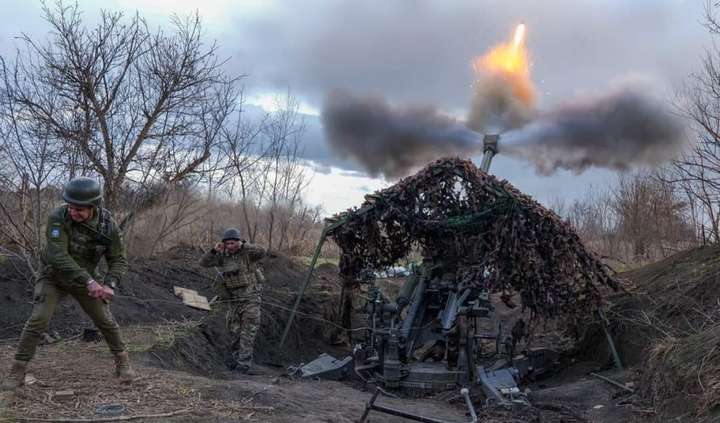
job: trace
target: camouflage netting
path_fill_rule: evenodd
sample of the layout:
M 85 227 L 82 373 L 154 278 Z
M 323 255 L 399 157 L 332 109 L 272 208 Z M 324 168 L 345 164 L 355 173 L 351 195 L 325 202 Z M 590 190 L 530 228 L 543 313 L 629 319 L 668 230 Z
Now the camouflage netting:
M 520 192 L 506 181 L 501 181 L 477 168 L 472 162 L 455 158 L 447 158 L 433 162 L 415 175 L 406 178 L 392 186 L 368 196 L 360 209 L 350 210 L 333 217 L 334 221 L 346 221 L 328 232 L 342 250 L 340 269 L 342 276 L 348 280 L 356 279 L 364 269 L 381 269 L 393 265 L 416 249 L 437 254 L 443 259 L 454 260 L 459 270 L 457 277 L 466 280 L 483 280 L 493 292 L 502 292 L 506 299 L 519 292 L 524 309 L 529 309 L 533 315 L 544 317 L 590 313 L 601 303 L 600 286 L 618 287 L 607 267 L 592 253 L 586 249 L 575 232 L 556 214 Z

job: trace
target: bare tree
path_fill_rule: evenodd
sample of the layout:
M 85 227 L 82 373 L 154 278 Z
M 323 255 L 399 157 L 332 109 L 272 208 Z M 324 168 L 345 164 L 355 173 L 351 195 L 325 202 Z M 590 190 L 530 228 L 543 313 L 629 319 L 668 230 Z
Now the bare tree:
M 612 251 L 617 251 L 615 234 L 616 228 L 616 221 L 613 209 L 611 205 L 611 189 L 600 189 L 591 185 L 583 198 L 575 199 L 566 209 L 562 215 L 576 230 L 586 243 L 604 256 L 610 256 Z
M 36 257 L 41 245 L 43 224 L 55 193 L 52 188 L 58 181 L 62 169 L 66 163 L 62 153 L 62 143 L 29 117 L 26 109 L 4 90 L 0 88 L 0 161 L 3 171 L 0 175 L 0 184 L 3 188 L 0 203 L 0 232 L 10 245 L 15 246 L 15 252 L 28 258 Z M 2 75 L 7 76 L 5 63 L 0 57 L 0 68 Z M 1 88 L 8 84 L 0 84 Z
M 228 191 L 231 197 L 237 197 L 242 209 L 243 223 L 246 235 L 251 242 L 256 242 L 262 236 L 270 249 L 274 248 L 281 249 L 288 247 L 291 222 L 302 209 L 302 193 L 309 181 L 307 168 L 303 165 L 301 140 L 305 127 L 297 100 L 288 92 L 284 97 L 276 99 L 275 110 L 258 117 L 254 120 L 237 118 L 234 130 L 226 132 L 225 153 L 229 167 L 232 171 Z
M 686 196 L 692 215 L 691 220 L 695 223 L 698 236 L 703 242 L 720 243 L 720 167 L 720 49 L 715 44 L 706 50 L 701 69 L 692 75 L 679 97 L 679 108 L 692 124 L 694 139 L 693 149 L 674 162 L 671 173 L 664 175 L 665 179 L 675 185 L 676 189 Z M 717 15 L 717 6 L 709 0 L 706 4 L 705 25 L 714 36 L 720 34 L 720 21 Z
M 585 197 L 575 200 L 565 211 L 563 215 L 588 245 L 605 257 L 614 259 L 626 263 L 643 263 L 667 256 L 696 244 L 697 238 L 692 224 L 691 209 L 683 194 L 677 191 L 673 183 L 667 181 L 661 171 L 638 171 L 621 173 L 615 182 L 603 190 L 589 189 Z
M 162 191 L 154 202 L 150 209 L 146 210 L 140 217 L 133 221 L 133 225 L 137 228 L 131 235 L 126 237 L 135 254 L 146 256 L 150 256 L 173 245 L 187 244 L 190 242 L 183 242 L 181 232 L 192 225 L 205 219 L 211 211 L 208 203 L 198 191 L 196 184 L 187 183 L 177 184 Z M 174 235 L 179 239 L 173 240 Z
M 663 178 L 654 173 L 640 171 L 630 174 L 622 174 L 618 179 L 617 186 L 613 193 L 612 204 L 617 217 L 617 233 L 620 240 L 632 246 L 632 256 L 635 262 L 640 262 L 655 258 L 654 255 L 659 253 L 661 257 L 685 248 L 694 240 L 694 231 L 686 219 L 687 203 L 678 198 L 672 185 Z
M 216 44 L 205 46 L 202 40 L 201 22 L 197 15 L 185 18 L 173 17 L 171 32 L 152 31 L 138 14 L 127 17 L 118 12 L 102 12 L 99 24 L 93 28 L 84 27 L 77 4 L 69 6 L 58 0 L 53 7 L 43 4 L 44 17 L 51 27 L 51 37 L 45 44 L 22 35 L 23 48 L 3 75 L 7 95 L 24 110 L 49 136 L 64 140 L 70 152 L 81 152 L 85 160 L 77 160 L 71 172 L 95 172 L 104 180 L 105 197 L 111 208 L 116 206 L 120 189 L 131 174 L 172 183 L 193 175 L 212 154 L 213 148 L 220 142 L 226 119 L 234 110 L 238 94 L 236 78 L 227 76 L 222 70 L 223 62 L 218 58 Z
M 317 241 L 317 235 L 311 232 L 323 226 L 321 217 L 322 213 L 322 206 L 313 206 L 302 204 L 297 207 L 296 212 L 290 215 L 289 223 L 287 232 L 288 242 L 286 251 L 294 255 L 311 255 Z
M 21 47 L 12 58 L 0 57 L 0 185 L 0 249 L 10 246 L 30 259 L 37 256 L 42 238 L 43 223 L 52 204 L 60 198 L 60 187 L 67 179 L 81 175 L 99 176 L 103 181 L 106 204 L 117 212 L 132 250 L 150 255 L 185 239 L 204 240 L 222 225 L 237 224 L 239 205 L 247 234 L 251 241 L 267 242 L 269 248 L 300 252 L 319 225 L 320 209 L 305 205 L 301 195 L 310 178 L 301 158 L 304 124 L 296 101 L 290 94 L 277 100 L 277 110 L 249 119 L 243 106 L 243 92 L 238 79 L 225 74 L 215 44 L 204 44 L 199 16 L 173 17 L 170 30 L 151 30 L 138 14 L 128 16 L 113 12 L 102 12 L 98 23 L 90 28 L 84 24 L 77 4 L 67 5 L 60 0 L 50 4 L 43 3 L 43 15 L 51 29 L 49 38 L 40 41 L 23 34 L 20 38 Z
M 279 249 L 286 247 L 290 222 L 291 217 L 296 213 L 301 200 L 301 194 L 309 182 L 307 167 L 303 166 L 301 158 L 301 148 L 300 139 L 305 130 L 305 126 L 301 116 L 298 111 L 299 105 L 296 99 L 288 93 L 286 97 L 279 105 L 278 111 L 274 115 L 267 128 L 268 137 L 273 141 L 274 148 L 270 158 L 270 170 L 265 181 L 268 186 L 268 194 L 267 211 L 268 217 L 267 228 L 268 248 L 272 250 L 273 246 Z M 274 237 L 276 230 L 278 233 L 276 245 Z
M 265 196 L 265 186 L 259 182 L 267 170 L 265 160 L 274 148 L 273 143 L 276 141 L 265 137 L 265 127 L 270 118 L 270 114 L 266 113 L 254 120 L 246 118 L 241 103 L 232 125 L 229 125 L 224 133 L 223 156 L 227 166 L 223 174 L 222 180 L 228 182 L 227 192 L 231 198 L 238 194 L 246 234 L 251 243 L 256 241 L 259 225 L 257 214 Z

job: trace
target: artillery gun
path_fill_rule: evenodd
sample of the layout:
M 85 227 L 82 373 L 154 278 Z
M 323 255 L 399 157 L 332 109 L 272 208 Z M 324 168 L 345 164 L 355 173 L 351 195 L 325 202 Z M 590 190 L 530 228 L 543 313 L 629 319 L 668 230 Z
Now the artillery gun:
M 398 297 L 392 301 L 385 299 L 374 290 L 366 307 L 367 333 L 363 342 L 354 348 L 355 370 L 387 388 L 416 393 L 453 389 L 458 386 L 481 386 L 488 401 L 507 405 L 516 402 L 527 403 L 518 385 L 519 380 L 531 372 L 543 369 L 552 359 L 553 353 L 549 351 L 535 351 L 521 357 L 516 357 L 512 338 L 503 333 L 503 327 L 496 318 L 489 291 L 482 280 L 462 278 L 463 272 L 456 259 L 441 251 L 437 252 L 425 251 L 423 262 L 405 282 Z M 282 348 L 326 237 L 346 223 L 348 219 L 340 219 L 326 224 L 311 262 L 306 281 L 297 298 L 280 343 Z M 486 135 L 483 140 L 482 170 L 488 172 L 493 158 L 498 150 L 499 135 Z M 375 206 L 370 204 L 352 212 L 355 217 L 367 213 Z M 365 278 L 365 282 L 373 286 L 373 277 Z M 492 331 L 483 331 L 488 327 L 495 327 Z M 367 275 L 372 275 L 372 269 L 368 269 Z

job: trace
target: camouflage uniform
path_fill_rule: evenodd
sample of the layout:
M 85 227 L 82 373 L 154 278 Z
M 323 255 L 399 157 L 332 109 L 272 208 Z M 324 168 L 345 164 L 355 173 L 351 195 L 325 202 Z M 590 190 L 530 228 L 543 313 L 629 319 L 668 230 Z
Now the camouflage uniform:
M 243 242 L 238 250 L 232 254 L 218 252 L 214 249 L 207 252 L 200 260 L 200 264 L 205 267 L 216 267 L 221 275 L 216 286 L 220 303 L 225 305 L 226 323 L 228 329 L 233 337 L 233 356 L 240 369 L 248 369 L 252 362 L 254 345 L 261 321 L 261 293 L 264 277 L 257 262 L 267 253 L 264 248 L 249 243 Z
M 87 282 L 92 279 L 99 280 L 97 273 L 97 266 L 102 257 L 106 258 L 108 269 L 104 279 L 105 284 L 119 283 L 127 270 L 127 263 L 120 229 L 107 210 L 95 207 L 92 218 L 88 221 L 80 223 L 71 220 L 66 204 L 50 212 L 46 232 L 47 244 L 42 255 L 42 264 L 35 286 L 33 311 L 23 330 L 15 359 L 26 362 L 33 357 L 42 334 L 46 329 L 59 301 L 67 295 L 73 296 L 103 335 L 111 351 L 115 354 L 124 352 L 125 348 L 118 325 L 111 314 L 108 302 L 93 298 L 88 295 Z

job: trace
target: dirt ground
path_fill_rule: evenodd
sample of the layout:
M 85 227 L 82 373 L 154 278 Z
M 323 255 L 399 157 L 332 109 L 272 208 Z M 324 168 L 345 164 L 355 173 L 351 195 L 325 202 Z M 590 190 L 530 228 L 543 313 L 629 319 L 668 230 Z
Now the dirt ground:
M 262 374 L 251 376 L 227 373 L 224 378 L 209 378 L 182 371 L 161 369 L 147 359 L 147 351 L 160 344 L 168 345 L 192 329 L 190 325 L 165 325 L 136 326 L 124 329 L 140 378 L 131 386 L 120 385 L 112 376 L 113 362 L 103 342 L 88 343 L 77 338 L 43 346 L 29 368 L 33 382 L 13 395 L 1 394 L 4 412 L 2 421 L 76 419 L 99 419 L 98 406 L 105 404 L 123 404 L 127 416 L 161 415 L 160 421 L 187 422 L 354 422 L 361 416 L 372 391 L 358 389 L 356 384 L 326 381 L 299 381 L 286 377 L 283 370 L 270 367 L 259 367 Z M 501 409 L 479 410 L 486 422 L 603 422 L 634 421 L 635 415 L 631 406 L 618 406 L 614 387 L 592 378 L 580 377 L 561 386 L 534 386 L 531 395 L 534 407 L 509 411 Z M 458 393 L 449 392 L 421 399 L 398 399 L 382 397 L 377 403 L 451 422 L 469 421 Z M 14 345 L 6 343 L 0 346 L 0 362 L 8 363 L 12 356 Z M 372 412 L 370 422 L 400 422 L 404 420 Z M 58 391 L 73 391 L 69 398 L 58 398 Z M 7 369 L 2 368 L 0 377 L 4 377 Z M 148 418 L 139 421 L 159 420 Z
M 350 422 L 361 415 L 370 393 L 359 391 L 349 385 L 338 382 L 300 382 L 280 375 L 284 372 L 265 367 L 262 375 L 237 377 L 233 380 L 208 378 L 184 372 L 160 369 L 143 363 L 142 351 L 155 344 L 172 342 L 166 337 L 186 331 L 188 327 L 147 326 L 125 329 L 140 378 L 131 386 L 122 386 L 112 376 L 113 362 L 103 342 L 89 343 L 78 340 L 70 340 L 43 347 L 31 365 L 30 372 L 37 381 L 19 390 L 14 397 L 4 395 L 5 421 L 12 421 L 20 417 L 24 419 L 98 418 L 97 405 L 119 403 L 127 407 L 127 415 L 180 413 L 172 417 L 161 417 L 161 421 L 213 422 L 236 421 L 263 422 Z M 463 419 L 462 412 L 446 402 L 429 402 L 421 400 L 401 401 L 382 399 L 383 403 L 459 421 Z M 0 345 L 0 362 L 8 363 L 11 358 L 12 345 Z M 70 399 L 57 399 L 57 391 L 74 391 Z
M 309 361 L 323 351 L 343 357 L 350 348 L 337 342 L 339 330 L 336 326 L 340 287 L 335 266 L 326 264 L 318 269 L 285 350 L 277 350 L 279 336 L 296 293 L 304 279 L 306 267 L 285 257 L 270 257 L 263 263 L 269 287 L 263 302 L 263 325 L 256 352 L 260 364 L 253 377 L 229 371 L 222 316 L 188 308 L 171 292 L 174 285 L 190 288 L 212 298 L 213 271 L 196 266 L 199 251 L 182 247 L 155 259 L 136 260 L 112 308 L 126 335 L 133 360 L 142 377 L 131 386 L 121 386 L 112 377 L 112 360 L 103 342 L 84 343 L 79 334 L 91 325 L 71 300 L 64 303 L 50 328 L 59 341 L 42 346 L 29 371 L 36 380 L 13 396 L 2 396 L 4 421 L 75 419 L 99 420 L 98 404 L 121 404 L 125 409 L 124 416 L 161 415 L 140 420 L 187 422 L 196 421 L 219 422 L 244 421 L 269 422 L 349 422 L 358 420 L 373 389 L 358 382 L 298 381 L 285 376 L 286 366 Z M 664 422 L 646 400 L 591 375 L 593 371 L 637 388 L 643 379 L 641 370 L 613 371 L 604 339 L 594 336 L 581 349 L 583 354 L 568 348 L 563 358 L 564 370 L 527 386 L 533 406 L 509 410 L 484 408 L 478 391 L 473 394 L 481 421 L 496 423 L 523 422 Z M 30 312 L 30 285 L 23 277 L 22 267 L 6 261 L 0 264 L 0 282 L 6 287 L 0 297 L 0 378 L 5 376 L 21 327 Z M 641 295 L 613 297 L 613 329 L 626 364 L 642 367 L 642 347 L 650 340 L 617 317 L 622 309 L 633 310 L 649 290 L 673 297 L 670 283 L 659 284 L 668 267 L 649 267 L 625 276 Z M 466 410 L 458 392 L 448 392 L 420 399 L 395 399 L 382 396 L 378 403 L 451 422 L 469 421 Z M 566 349 L 568 340 L 558 335 L 557 327 L 548 326 L 534 339 L 535 345 Z M 697 260 L 713 261 L 713 253 L 696 254 L 675 259 L 672 269 L 697 274 Z M 678 282 L 685 297 L 701 289 L 710 293 L 717 274 L 711 271 L 699 289 L 690 282 Z M 663 306 L 656 295 L 650 303 L 657 313 L 675 314 L 684 302 Z M 500 318 L 508 328 L 520 314 L 497 303 Z M 712 301 L 703 301 L 688 306 L 688 313 L 697 309 L 712 309 Z M 400 422 L 386 415 L 371 413 L 371 422 Z M 59 398 L 57 391 L 73 390 L 67 399 Z

